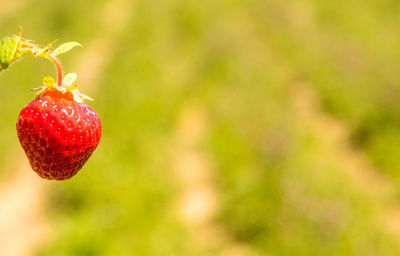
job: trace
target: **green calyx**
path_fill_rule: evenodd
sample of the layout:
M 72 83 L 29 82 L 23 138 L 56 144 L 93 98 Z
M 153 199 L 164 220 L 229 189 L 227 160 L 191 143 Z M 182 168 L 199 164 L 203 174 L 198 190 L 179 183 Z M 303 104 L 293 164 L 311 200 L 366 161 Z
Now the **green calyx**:
M 36 98 L 37 98 L 43 95 L 46 91 L 53 90 L 57 90 L 63 93 L 63 94 L 67 93 L 71 93 L 73 96 L 74 101 L 81 103 L 85 100 L 89 100 L 93 101 L 93 99 L 79 92 L 75 83 L 75 82 L 77 78 L 77 74 L 75 73 L 68 73 L 64 78 L 61 86 L 57 84 L 53 78 L 49 76 L 45 76 L 43 79 L 43 86 L 42 86 L 33 90 L 38 91 L 36 94 Z

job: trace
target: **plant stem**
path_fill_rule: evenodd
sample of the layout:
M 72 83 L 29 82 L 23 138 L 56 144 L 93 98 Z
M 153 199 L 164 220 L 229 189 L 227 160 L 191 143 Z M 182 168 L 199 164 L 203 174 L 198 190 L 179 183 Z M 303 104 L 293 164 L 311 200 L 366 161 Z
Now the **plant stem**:
M 63 70 L 60 62 L 52 53 L 48 53 L 47 55 L 50 60 L 53 61 L 56 66 L 58 75 L 57 85 L 60 86 L 62 86 L 63 72 Z

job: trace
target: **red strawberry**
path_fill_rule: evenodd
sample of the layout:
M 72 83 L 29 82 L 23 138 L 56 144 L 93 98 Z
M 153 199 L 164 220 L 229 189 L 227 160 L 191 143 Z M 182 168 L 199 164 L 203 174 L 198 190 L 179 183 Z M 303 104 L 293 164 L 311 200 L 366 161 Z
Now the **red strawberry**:
M 21 144 L 29 160 L 32 169 L 42 178 L 60 180 L 68 179 L 74 176 L 82 167 L 96 148 L 100 140 L 102 126 L 98 115 L 90 106 L 76 101 L 76 92 L 55 86 L 43 87 L 40 97 L 27 104 L 22 110 L 19 116 L 17 124 L 17 133 Z
M 52 61 L 56 66 L 58 78 L 56 85 L 53 78 L 47 77 L 43 80 L 44 84 L 38 94 L 38 98 L 25 106 L 20 113 L 17 125 L 17 131 L 18 137 L 33 169 L 40 176 L 47 179 L 65 180 L 72 177 L 80 170 L 98 145 L 101 135 L 101 122 L 96 112 L 90 107 L 82 103 L 82 99 L 91 99 L 80 93 L 73 84 L 77 76 L 75 73 L 67 74 L 64 78 L 62 66 L 57 56 L 64 53 L 81 44 L 76 42 L 70 42 L 62 44 L 55 49 L 52 48 L 53 42 L 44 47 L 22 37 L 22 28 L 20 28 L 18 36 L 6 37 L 0 41 L 0 72 L 8 67 L 13 63 L 25 56 L 31 56 Z

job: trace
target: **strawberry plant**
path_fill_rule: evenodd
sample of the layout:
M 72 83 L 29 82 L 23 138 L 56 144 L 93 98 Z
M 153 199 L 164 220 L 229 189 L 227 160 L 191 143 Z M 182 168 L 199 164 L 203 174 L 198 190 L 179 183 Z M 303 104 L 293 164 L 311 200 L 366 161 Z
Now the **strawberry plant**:
M 56 56 L 68 51 L 81 44 L 74 42 L 65 43 L 54 49 L 52 48 L 53 42 L 43 47 L 30 40 L 22 39 L 20 30 L 19 36 L 4 37 L 0 43 L 0 71 L 7 69 L 10 65 L 25 56 L 29 56 L 48 59 L 54 63 L 58 74 L 57 83 L 52 77 L 46 76 L 43 80 L 43 86 L 36 88 L 36 99 L 27 104 L 21 111 L 16 125 L 18 138 L 33 170 L 41 177 L 46 179 L 63 180 L 71 178 L 81 169 L 98 145 L 101 137 L 102 124 L 98 115 L 91 107 L 82 102 L 86 99 L 91 100 L 91 98 L 79 92 L 75 83 L 77 77 L 75 73 L 67 74 L 64 78 L 61 64 Z

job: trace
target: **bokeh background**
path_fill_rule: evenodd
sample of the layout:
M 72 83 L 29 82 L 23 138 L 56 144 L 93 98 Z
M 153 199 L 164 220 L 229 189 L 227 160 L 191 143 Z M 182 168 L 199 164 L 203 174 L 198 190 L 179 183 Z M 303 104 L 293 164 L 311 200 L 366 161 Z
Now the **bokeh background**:
M 84 46 L 60 57 L 66 72 L 77 72 L 80 91 L 94 98 L 89 104 L 98 111 L 103 123 L 103 137 L 98 149 L 77 176 L 68 181 L 56 182 L 42 180 L 31 170 L 17 139 L 15 125 L 20 109 L 34 97 L 29 88 L 39 87 L 44 74 L 55 75 L 54 66 L 44 60 L 27 58 L 0 74 L 1 97 L 0 120 L 0 255 L 76 256 L 99 255 L 199 256 L 206 255 L 234 256 L 300 255 L 400 255 L 400 2 L 396 0 L 245 0 L 158 0 L 106 0 L 90 1 L 0 0 L 0 36 L 17 33 L 19 24 L 24 28 L 24 37 L 45 44 L 57 38 L 62 42 L 79 40 Z

